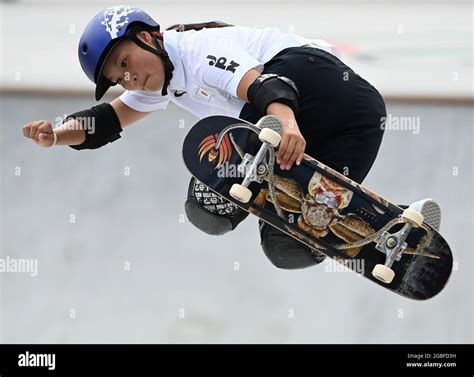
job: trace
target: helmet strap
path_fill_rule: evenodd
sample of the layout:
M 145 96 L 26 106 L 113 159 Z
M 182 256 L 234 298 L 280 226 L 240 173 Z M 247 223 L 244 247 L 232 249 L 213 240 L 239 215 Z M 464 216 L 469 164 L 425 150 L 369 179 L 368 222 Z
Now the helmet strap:
M 169 58 L 168 53 L 162 48 L 161 48 L 159 43 L 156 37 L 151 33 L 150 34 L 157 47 L 156 49 L 148 45 L 141 40 L 137 37 L 137 33 L 132 31 L 132 32 L 126 34 L 126 37 L 134 42 L 139 46 L 144 49 L 156 55 L 162 59 L 164 63 L 165 67 L 165 79 L 162 90 L 162 94 L 163 96 L 167 95 L 167 88 L 172 78 L 172 71 L 174 70 L 174 66 Z

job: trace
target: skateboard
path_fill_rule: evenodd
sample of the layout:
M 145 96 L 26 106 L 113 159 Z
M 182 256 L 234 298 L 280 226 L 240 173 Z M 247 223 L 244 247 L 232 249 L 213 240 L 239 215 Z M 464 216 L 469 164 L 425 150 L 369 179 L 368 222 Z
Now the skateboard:
M 291 169 L 282 171 L 275 162 L 277 150 L 281 137 L 282 125 L 278 118 L 266 115 L 255 125 L 244 120 L 227 116 L 216 115 L 201 119 L 190 129 L 183 143 L 183 157 L 186 167 L 195 178 L 214 192 L 310 247 L 311 252 L 322 253 L 382 287 L 407 298 L 418 300 L 429 299 L 437 294 L 446 286 L 452 270 L 453 258 L 449 245 L 435 229 L 425 222 L 422 214 L 410 208 L 403 209 L 306 154 L 299 167 L 295 164 Z

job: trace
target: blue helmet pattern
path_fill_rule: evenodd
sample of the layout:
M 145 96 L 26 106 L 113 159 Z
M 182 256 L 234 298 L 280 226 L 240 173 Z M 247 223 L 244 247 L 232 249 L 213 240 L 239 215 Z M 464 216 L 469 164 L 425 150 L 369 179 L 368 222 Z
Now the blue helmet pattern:
M 86 27 L 80 39 L 78 51 L 78 55 L 81 66 L 86 75 L 92 82 L 97 83 L 104 61 L 111 49 L 118 41 L 124 37 L 130 25 L 136 22 L 140 22 L 159 31 L 159 24 L 150 17 L 147 13 L 140 9 L 132 6 L 122 5 L 106 8 L 98 12 Z

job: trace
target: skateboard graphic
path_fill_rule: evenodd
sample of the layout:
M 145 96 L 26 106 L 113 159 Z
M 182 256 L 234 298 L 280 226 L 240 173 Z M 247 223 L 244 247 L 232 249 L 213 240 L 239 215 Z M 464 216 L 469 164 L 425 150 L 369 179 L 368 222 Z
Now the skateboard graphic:
M 183 156 L 186 167 L 195 178 L 216 193 L 273 226 L 302 242 L 317 252 L 324 254 L 379 285 L 400 295 L 411 299 L 424 300 L 433 297 L 445 287 L 452 270 L 453 259 L 449 245 L 437 231 L 425 222 L 422 214 L 410 208 L 404 210 L 370 191 L 359 184 L 307 155 L 299 166 L 294 165 L 290 170 L 280 170 L 275 157 L 282 129 L 280 121 L 274 116 L 265 116 L 255 125 L 237 118 L 215 115 L 200 120 L 190 129 L 183 143 Z

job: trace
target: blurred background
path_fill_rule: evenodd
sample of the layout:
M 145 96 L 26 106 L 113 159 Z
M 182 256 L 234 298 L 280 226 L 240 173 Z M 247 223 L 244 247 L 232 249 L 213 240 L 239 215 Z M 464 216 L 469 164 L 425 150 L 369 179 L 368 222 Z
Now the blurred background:
M 102 8 L 118 4 L 110 1 L 0 1 L 1 103 L 0 259 L 25 259 L 37 261 L 37 274 L 8 271 L 0 272 L 0 343 L 465 343 L 473 343 L 473 200 L 472 2 L 468 1 L 250 1 L 127 1 L 148 11 L 164 28 L 173 24 L 218 20 L 242 26 L 275 26 L 284 31 L 329 41 L 341 50 L 343 61 L 378 88 L 386 100 L 390 116 L 416 118 L 417 128 L 387 130 L 377 159 L 364 185 L 395 203 L 406 203 L 430 196 L 440 203 L 443 213 L 441 232 L 452 248 L 456 265 L 445 291 L 427 302 L 410 301 L 391 293 L 351 272 L 336 272 L 330 263 L 298 271 L 279 270 L 271 265 L 260 248 L 257 221 L 252 215 L 233 232 L 221 237 L 210 237 L 195 229 L 186 219 L 183 206 L 190 177 L 181 158 L 181 143 L 196 118 L 171 104 L 166 111 L 158 111 L 124 131 L 121 139 L 98 150 L 77 151 L 65 146 L 43 149 L 22 136 L 21 127 L 32 120 L 45 119 L 54 123 L 58 118 L 94 105 L 93 86 L 82 72 L 77 57 L 77 43 L 88 20 Z M 114 91 L 106 100 L 112 100 L 121 91 Z

